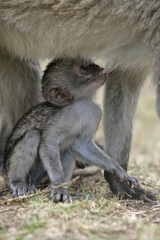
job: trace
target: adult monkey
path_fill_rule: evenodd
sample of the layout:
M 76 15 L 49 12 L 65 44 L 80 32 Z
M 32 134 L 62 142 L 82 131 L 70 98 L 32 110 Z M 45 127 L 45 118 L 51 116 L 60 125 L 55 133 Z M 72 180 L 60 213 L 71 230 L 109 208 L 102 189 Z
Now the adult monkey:
M 105 60 L 107 68 L 114 67 L 115 69 L 110 76 L 106 86 L 106 96 L 104 106 L 104 128 L 106 144 L 106 152 L 120 163 L 123 168 L 127 170 L 132 134 L 132 121 L 134 114 L 140 89 L 144 80 L 149 72 L 153 69 L 154 75 L 154 79 L 157 89 L 157 112 L 160 117 L 160 70 L 159 66 L 160 54 L 160 30 L 159 26 L 160 6 L 160 2 L 156 0 L 98 0 L 56 0 L 33 1 L 23 0 L 0 0 L 0 51 L 1 55 L 0 62 L 0 91 L 1 113 L 9 119 L 8 130 L 12 126 L 16 119 L 30 106 L 39 101 L 38 79 L 41 75 L 40 68 L 37 62 L 30 59 L 60 57 L 65 55 L 71 57 L 78 55 L 85 57 L 100 57 Z M 134 198 L 142 198 L 146 200 L 155 199 L 153 195 L 142 190 L 135 192 L 129 190 L 128 185 L 121 183 L 105 171 L 105 177 L 109 183 L 113 192 L 124 198 L 129 195 Z

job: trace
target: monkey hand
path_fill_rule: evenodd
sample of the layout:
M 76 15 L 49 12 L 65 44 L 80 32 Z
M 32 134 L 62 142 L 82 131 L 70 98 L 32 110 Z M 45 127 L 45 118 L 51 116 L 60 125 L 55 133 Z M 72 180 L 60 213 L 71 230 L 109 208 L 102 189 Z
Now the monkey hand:
M 140 187 L 138 180 L 136 177 L 128 175 L 126 171 L 118 164 L 116 163 L 113 167 L 109 169 L 111 174 L 120 180 L 120 182 L 124 183 L 128 183 L 128 187 L 131 188 L 133 186 L 134 189 L 139 189 Z
M 56 203 L 60 201 L 63 202 L 68 201 L 70 204 L 71 200 L 71 197 L 69 196 L 67 188 L 63 187 L 55 188 L 54 187 L 53 185 L 53 190 L 51 190 L 50 199 L 54 199 L 54 203 L 55 201 Z
M 113 193 L 113 194 L 117 195 L 119 199 L 133 199 L 142 200 L 145 202 L 147 202 L 160 201 L 160 199 L 155 196 L 156 195 L 151 192 L 143 190 L 145 189 L 139 188 L 131 188 L 130 184 L 123 182 L 122 182 L 118 179 L 112 174 L 108 172 L 105 169 L 104 176 L 106 180 L 109 184 L 110 188 Z

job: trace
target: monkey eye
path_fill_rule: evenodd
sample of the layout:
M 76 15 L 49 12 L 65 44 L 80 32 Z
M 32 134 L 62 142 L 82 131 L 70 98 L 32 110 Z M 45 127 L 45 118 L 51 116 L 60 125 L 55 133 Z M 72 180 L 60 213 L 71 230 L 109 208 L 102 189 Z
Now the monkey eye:
M 80 70 L 83 74 L 84 73 L 87 71 L 87 67 L 83 65 L 80 66 Z

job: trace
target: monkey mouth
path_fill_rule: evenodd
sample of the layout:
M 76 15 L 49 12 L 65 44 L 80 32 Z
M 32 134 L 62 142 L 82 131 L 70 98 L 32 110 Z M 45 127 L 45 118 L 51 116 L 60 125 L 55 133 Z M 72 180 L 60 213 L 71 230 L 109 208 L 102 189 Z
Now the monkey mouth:
M 103 85 L 107 78 L 107 75 L 114 70 L 110 68 L 111 69 L 106 69 L 102 68 L 99 73 L 98 76 L 94 79 L 94 83 L 95 82 L 99 83 L 97 84 L 101 86 L 102 85 Z
M 107 76 L 107 71 L 106 73 L 105 69 L 102 69 L 99 73 L 98 78 L 97 76 L 97 81 L 105 81 Z
M 106 74 L 102 74 L 102 71 L 95 80 L 95 82 L 96 82 L 102 85 L 106 80 Z
M 107 78 L 107 75 L 115 69 L 111 68 L 108 68 L 110 69 L 105 68 L 101 68 L 103 69 L 101 70 L 97 79 L 98 83 L 99 81 L 102 82 L 102 85 L 104 81 L 105 82 Z

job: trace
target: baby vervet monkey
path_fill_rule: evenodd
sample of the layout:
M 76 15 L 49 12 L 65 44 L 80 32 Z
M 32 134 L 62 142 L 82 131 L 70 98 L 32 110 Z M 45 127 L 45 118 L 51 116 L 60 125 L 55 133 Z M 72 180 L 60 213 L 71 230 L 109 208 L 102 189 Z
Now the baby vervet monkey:
M 27 185 L 27 180 L 30 175 L 42 163 L 45 170 L 46 170 L 50 180 L 52 188 L 50 198 L 56 197 L 56 201 L 65 201 L 70 198 L 67 189 L 63 187 L 53 188 L 71 179 L 73 171 L 75 167 L 75 160 L 84 161 L 101 167 L 113 174 L 123 182 L 128 182 L 136 188 L 139 188 L 138 180 L 134 177 L 128 175 L 118 163 L 102 151 L 92 140 L 94 134 L 98 126 L 101 116 L 101 111 L 98 105 L 93 101 L 93 97 L 97 89 L 104 84 L 106 77 L 106 71 L 101 68 L 90 61 L 78 58 L 69 59 L 65 59 L 57 59 L 49 64 L 43 75 L 42 82 L 42 91 L 45 101 L 31 108 L 18 122 L 14 128 L 8 140 L 5 153 L 5 160 L 4 164 L 8 183 L 13 192 L 13 196 L 19 196 L 35 190 L 33 186 Z

